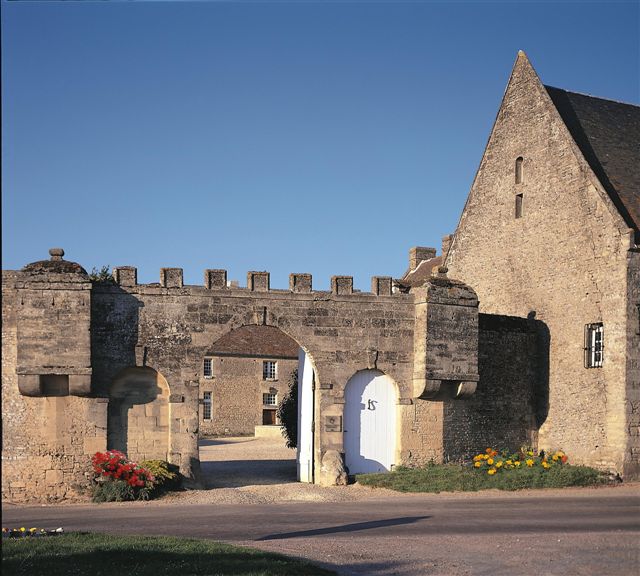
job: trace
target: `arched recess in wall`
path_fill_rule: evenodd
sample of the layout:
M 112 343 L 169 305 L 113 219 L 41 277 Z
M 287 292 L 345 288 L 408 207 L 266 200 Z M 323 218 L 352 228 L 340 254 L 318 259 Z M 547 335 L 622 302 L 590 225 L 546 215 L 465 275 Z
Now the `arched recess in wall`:
M 346 384 L 345 391 L 344 422 L 344 440 L 345 462 L 350 474 L 391 471 L 396 462 L 397 453 L 398 387 L 390 377 L 377 370 L 362 370 L 353 375 Z
M 107 448 L 123 451 L 133 460 L 138 461 L 150 459 L 168 460 L 170 411 L 169 396 L 169 386 L 162 374 L 149 367 L 132 367 L 121 370 L 109 386 L 109 401 L 107 427 Z

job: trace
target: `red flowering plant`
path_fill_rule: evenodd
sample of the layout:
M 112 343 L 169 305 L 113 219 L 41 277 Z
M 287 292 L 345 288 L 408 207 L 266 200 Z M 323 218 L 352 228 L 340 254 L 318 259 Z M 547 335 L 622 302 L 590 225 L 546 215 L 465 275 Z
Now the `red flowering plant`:
M 95 475 L 96 485 L 94 489 L 94 501 L 120 501 L 125 500 L 148 499 L 154 482 L 154 477 L 148 470 L 134 462 L 130 461 L 124 453 L 116 450 L 109 450 L 105 452 L 97 452 L 92 458 L 92 464 Z

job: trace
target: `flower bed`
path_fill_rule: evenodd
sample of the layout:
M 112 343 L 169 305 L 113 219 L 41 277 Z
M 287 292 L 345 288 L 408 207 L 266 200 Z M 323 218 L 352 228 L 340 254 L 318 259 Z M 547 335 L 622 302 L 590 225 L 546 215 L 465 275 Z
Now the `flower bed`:
M 2 538 L 29 538 L 36 537 L 55 536 L 64 533 L 64 529 L 60 527 L 56 529 L 47 530 L 42 528 L 37 528 L 33 527 L 28 529 L 23 527 L 17 529 L 13 528 L 8 528 L 2 527 Z
M 543 450 L 538 453 L 531 448 L 523 447 L 517 452 L 513 453 L 503 450 L 500 454 L 492 448 L 487 448 L 485 452 L 474 456 L 473 461 L 473 466 L 475 470 L 486 473 L 491 476 L 503 471 L 508 470 L 540 467 L 544 470 L 548 470 L 554 467 L 565 465 L 568 461 L 568 457 L 563 451 L 558 450 L 548 453 Z
M 130 461 L 124 453 L 116 450 L 110 450 L 105 452 L 97 452 L 92 459 L 92 464 L 95 475 L 96 484 L 94 488 L 93 500 L 97 502 L 109 501 L 142 500 L 147 500 L 154 485 L 154 477 L 147 469 L 134 462 Z

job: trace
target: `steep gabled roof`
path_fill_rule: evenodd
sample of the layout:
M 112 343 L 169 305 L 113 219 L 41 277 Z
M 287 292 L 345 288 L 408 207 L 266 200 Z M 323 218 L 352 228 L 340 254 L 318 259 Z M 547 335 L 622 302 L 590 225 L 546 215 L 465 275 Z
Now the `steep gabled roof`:
M 276 327 L 263 325 L 252 325 L 239 328 L 227 334 L 214 343 L 207 355 L 213 355 L 291 359 L 297 359 L 299 347 L 298 343 Z
M 636 244 L 640 238 L 640 106 L 633 105 L 576 93 L 548 86 L 544 86 L 579 149 L 629 227 L 635 230 Z

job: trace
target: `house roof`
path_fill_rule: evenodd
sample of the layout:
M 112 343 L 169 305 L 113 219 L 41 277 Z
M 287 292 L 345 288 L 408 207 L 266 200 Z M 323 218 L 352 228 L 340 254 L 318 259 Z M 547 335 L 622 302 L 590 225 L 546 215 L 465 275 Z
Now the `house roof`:
M 636 242 L 640 239 L 640 106 L 609 100 L 572 92 L 557 88 L 545 86 L 547 92 L 580 150 L 629 227 L 635 230 Z
M 209 351 L 209 355 L 239 356 L 246 357 L 285 358 L 297 359 L 300 346 L 297 342 L 276 327 L 263 325 L 252 325 L 239 328 L 225 335 L 216 342 Z
M 431 278 L 433 268 L 442 264 L 442 256 L 437 256 L 427 260 L 422 260 L 414 270 L 409 269 L 398 282 L 401 286 L 410 287 L 421 286 L 427 280 Z

